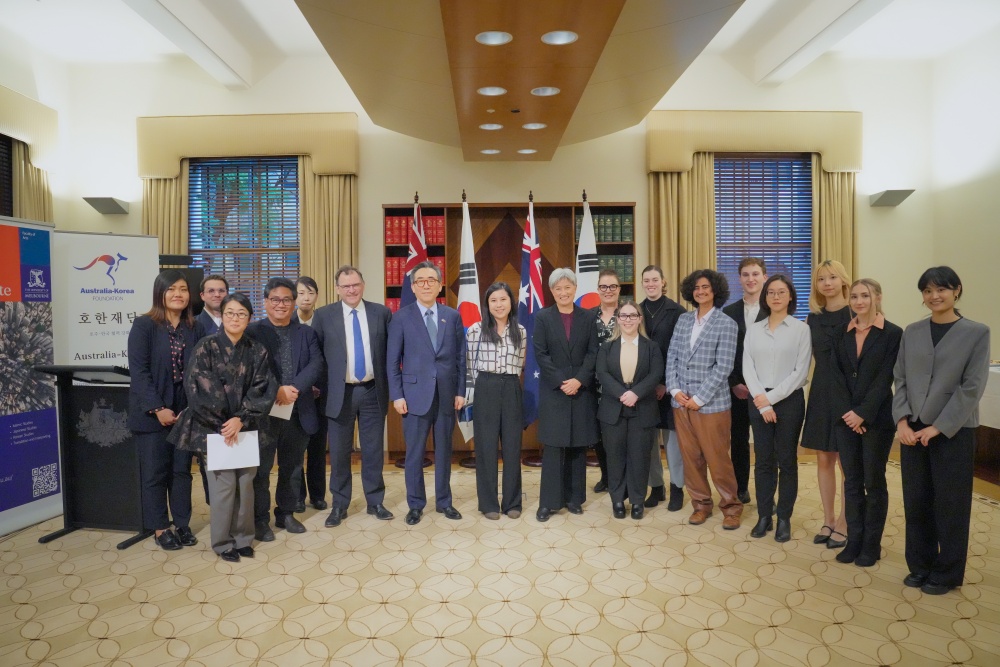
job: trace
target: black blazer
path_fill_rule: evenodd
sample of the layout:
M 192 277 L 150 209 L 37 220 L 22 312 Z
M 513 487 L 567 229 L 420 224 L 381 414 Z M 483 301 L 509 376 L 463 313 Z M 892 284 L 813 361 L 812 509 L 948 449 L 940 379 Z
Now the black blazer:
M 738 326 L 738 332 L 736 353 L 733 370 L 729 377 L 729 385 L 731 388 L 740 384 L 745 384 L 743 373 L 744 342 L 747 331 L 744 315 L 744 306 L 742 298 L 722 308 L 723 312 L 736 322 Z M 767 317 L 766 313 L 759 309 L 755 322 L 759 322 Z
M 659 308 L 654 308 L 648 298 L 640 303 L 648 336 L 657 346 L 665 363 L 670 342 L 678 319 L 686 311 L 681 305 L 666 296 L 663 296 L 655 302 Z M 674 421 L 669 392 L 658 403 L 660 417 L 658 427 L 674 430 Z M 656 312 L 656 317 L 652 317 L 652 312 Z
M 327 417 L 334 418 L 340 415 L 343 406 L 347 368 L 347 346 L 345 334 L 343 303 L 339 301 L 319 308 L 315 312 L 312 325 L 317 335 L 327 366 L 325 413 Z M 384 417 L 388 409 L 388 378 L 386 369 L 387 335 L 391 314 L 385 306 L 364 300 L 377 398 Z
M 310 327 L 295 321 L 289 323 L 292 352 L 292 362 L 296 373 L 291 383 L 300 393 L 295 405 L 300 424 L 307 434 L 312 435 L 319 431 L 319 417 L 311 387 L 320 385 L 323 369 L 323 360 L 316 333 Z M 261 343 L 267 350 L 273 373 L 279 385 L 281 384 L 280 340 L 274 326 L 269 319 L 265 318 L 249 325 L 245 333 Z
M 195 320 L 203 326 L 203 335 L 206 336 L 216 334 L 220 329 L 211 316 L 204 308 Z
M 574 306 L 570 338 L 567 342 L 561 317 L 555 305 L 540 310 L 536 315 L 532 342 L 540 373 L 538 438 L 545 446 L 568 447 L 590 446 L 597 441 L 598 433 L 596 419 L 597 400 L 593 389 L 598 343 L 594 314 L 591 310 Z M 567 396 L 560 389 L 562 382 L 572 378 L 579 380 L 582 386 L 575 396 Z
M 619 399 L 629 389 L 640 397 L 635 406 L 635 418 L 640 426 L 653 427 L 659 423 L 659 411 L 655 395 L 655 386 L 662 384 L 664 375 L 664 360 L 657 345 L 644 336 L 638 338 L 638 355 L 636 368 L 631 387 L 626 387 L 622 378 L 620 359 L 622 342 L 620 338 L 611 341 L 601 346 L 598 352 L 596 367 L 597 376 L 602 388 L 602 393 L 598 413 L 598 420 L 607 424 L 616 424 L 622 415 L 624 406 Z
M 161 425 L 156 416 L 148 411 L 166 406 L 178 414 L 188 403 L 181 383 L 175 387 L 173 380 L 170 345 L 166 324 L 157 324 L 147 314 L 136 318 L 129 333 L 128 344 L 128 357 L 130 380 L 128 419 L 127 423 L 130 430 L 141 433 L 151 433 L 170 429 Z M 179 329 L 184 339 L 184 364 L 186 368 L 195 345 L 204 335 L 201 324 L 196 321 L 193 329 L 181 322 Z
M 903 329 L 886 320 L 883 330 L 872 326 L 864 342 L 860 357 L 857 353 L 856 332 L 852 330 L 843 329 L 835 340 L 832 350 L 833 394 L 830 398 L 837 424 L 847 429 L 840 417 L 851 409 L 864 420 L 864 426 L 870 430 L 874 428 L 892 429 L 895 425 L 892 415 L 892 395 L 893 369 L 899 350 Z

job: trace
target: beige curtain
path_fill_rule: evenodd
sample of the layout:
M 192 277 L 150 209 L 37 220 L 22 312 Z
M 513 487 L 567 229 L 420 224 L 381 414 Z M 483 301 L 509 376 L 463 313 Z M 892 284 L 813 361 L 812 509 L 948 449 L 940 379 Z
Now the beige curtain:
M 160 241 L 160 254 L 187 254 L 188 246 L 187 230 L 188 226 L 188 187 L 189 159 L 182 159 L 178 178 L 143 178 L 143 190 L 142 233 L 158 237 Z
M 338 175 L 316 175 L 313 171 L 311 155 L 299 157 L 300 237 L 301 272 L 316 280 L 319 290 L 318 304 L 331 303 L 336 300 L 335 275 L 337 268 L 343 264 L 358 265 L 358 203 L 357 176 L 352 174 Z
M 856 221 L 856 209 L 855 172 L 828 172 L 823 170 L 821 156 L 815 152 L 812 156 L 813 208 L 813 236 L 812 245 L 814 264 L 830 259 L 839 260 L 845 267 L 850 277 L 855 279 L 856 255 L 855 239 Z
M 15 139 L 12 143 L 13 216 L 21 219 L 48 222 L 54 221 L 52 196 L 50 191 L 47 172 L 33 166 L 30 160 L 28 145 Z
M 680 281 L 694 270 L 716 267 L 714 178 L 714 153 L 698 152 L 693 155 L 692 170 L 685 172 L 653 172 L 649 174 L 650 229 L 649 234 L 649 255 L 651 263 L 660 266 L 664 271 L 668 294 L 677 300 Z

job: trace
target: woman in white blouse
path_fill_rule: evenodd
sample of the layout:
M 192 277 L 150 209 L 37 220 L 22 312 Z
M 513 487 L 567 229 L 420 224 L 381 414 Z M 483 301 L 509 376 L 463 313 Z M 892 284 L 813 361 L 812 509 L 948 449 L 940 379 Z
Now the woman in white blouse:
M 501 512 L 514 519 L 521 515 L 521 479 L 522 389 L 520 379 L 525 360 L 527 337 L 524 327 L 518 324 L 512 290 L 506 283 L 496 282 L 487 289 L 483 302 L 483 321 L 470 326 L 467 332 L 467 366 L 474 379 L 474 415 L 473 426 L 476 455 L 476 474 L 479 511 L 492 520 L 498 520 Z M 497 501 L 498 471 L 498 446 L 502 450 L 503 470 L 501 502 Z
M 748 408 L 754 439 L 756 496 L 759 520 L 751 532 L 751 537 L 760 538 L 773 528 L 774 491 L 778 490 L 776 541 L 785 542 L 791 538 L 790 520 L 797 494 L 797 448 L 805 411 L 803 387 L 806 383 L 811 359 L 810 327 L 793 317 L 797 304 L 796 292 L 791 280 L 779 273 L 769 278 L 762 289 L 764 297 L 760 307 L 766 318 L 749 326 L 745 340 L 743 363 L 744 377 L 753 402 Z

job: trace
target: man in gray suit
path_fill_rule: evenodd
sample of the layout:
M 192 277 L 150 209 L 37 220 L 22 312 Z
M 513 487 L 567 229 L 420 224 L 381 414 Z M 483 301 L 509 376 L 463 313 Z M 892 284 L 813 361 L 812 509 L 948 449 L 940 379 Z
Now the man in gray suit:
M 386 356 L 387 334 L 391 313 L 386 307 L 363 299 L 365 284 L 362 274 L 355 266 L 343 265 L 336 271 L 335 281 L 340 301 L 320 308 L 316 311 L 313 322 L 327 365 L 327 395 L 325 411 L 328 418 L 331 467 L 330 486 L 333 507 L 324 525 L 335 528 L 346 517 L 352 494 L 351 454 L 356 423 L 358 428 L 361 451 L 361 479 L 367 505 L 367 513 L 381 520 L 390 520 L 394 515 L 383 506 L 385 490 L 383 474 L 384 458 L 383 432 L 389 402 Z

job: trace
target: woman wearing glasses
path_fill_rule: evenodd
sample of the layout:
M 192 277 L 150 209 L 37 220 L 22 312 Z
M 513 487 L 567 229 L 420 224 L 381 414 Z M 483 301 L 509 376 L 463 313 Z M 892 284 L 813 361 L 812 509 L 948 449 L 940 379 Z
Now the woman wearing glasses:
M 235 292 L 222 301 L 222 327 L 218 333 L 204 338 L 195 347 L 184 380 L 188 403 L 169 437 L 179 449 L 207 455 L 207 435 L 220 433 L 229 447 L 236 446 L 239 432 L 254 429 L 258 418 L 270 410 L 277 390 L 270 368 L 267 352 L 263 345 L 244 335 L 254 308 L 243 293 Z M 212 502 L 210 509 L 211 548 L 225 561 L 238 562 L 241 557 L 253 558 L 254 520 L 254 502 L 253 481 L 257 467 L 208 471 L 208 480 Z
M 619 308 L 615 329 L 610 340 L 599 349 L 596 366 L 597 376 L 602 388 L 598 416 L 608 457 L 608 480 L 614 518 L 625 519 L 624 499 L 626 494 L 631 504 L 631 518 L 637 520 L 642 518 L 654 431 L 659 421 L 659 410 L 656 397 L 656 388 L 662 382 L 664 363 L 659 347 L 646 336 L 639 307 L 633 302 L 627 302 Z
M 776 541 L 785 542 L 791 539 L 790 520 L 797 495 L 797 448 L 805 411 L 804 388 L 811 360 L 811 344 L 809 327 L 794 317 L 797 304 L 797 295 L 791 280 L 782 274 L 769 277 L 763 287 L 760 309 L 765 318 L 748 326 L 744 343 L 743 373 L 753 406 L 748 405 L 750 422 L 754 436 L 756 497 L 759 519 L 750 536 L 762 538 L 771 530 L 775 491 L 778 491 Z
M 602 345 L 611 339 L 616 327 L 616 315 L 619 303 L 620 289 L 620 281 L 616 271 L 612 269 L 603 269 L 599 271 L 598 282 L 598 289 L 600 304 L 592 309 L 596 316 L 595 326 L 598 338 L 598 344 Z M 599 431 L 597 441 L 594 446 L 601 474 L 600 479 L 594 488 L 594 493 L 601 493 L 608 490 L 608 463 L 607 454 Z M 599 380 L 597 386 L 598 398 L 600 395 L 601 389 Z

